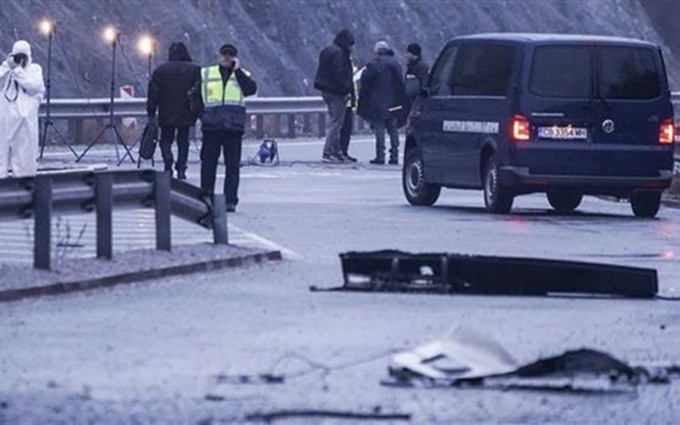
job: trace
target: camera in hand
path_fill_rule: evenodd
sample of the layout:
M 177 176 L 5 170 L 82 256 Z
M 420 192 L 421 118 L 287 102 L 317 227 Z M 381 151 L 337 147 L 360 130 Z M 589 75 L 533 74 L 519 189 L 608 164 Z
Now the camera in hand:
M 28 59 L 28 57 L 26 54 L 22 53 L 18 53 L 12 56 L 15 63 L 21 65 L 25 65 Z

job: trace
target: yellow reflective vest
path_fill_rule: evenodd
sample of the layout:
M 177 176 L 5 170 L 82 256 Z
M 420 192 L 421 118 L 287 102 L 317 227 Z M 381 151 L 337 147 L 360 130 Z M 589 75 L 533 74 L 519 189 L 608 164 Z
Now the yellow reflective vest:
M 233 71 L 226 84 L 223 84 L 218 64 L 213 66 L 202 68 L 202 73 L 203 91 L 202 91 L 204 103 L 206 108 L 219 105 L 244 105 L 244 94 Z M 252 74 L 246 70 L 242 70 L 248 77 Z

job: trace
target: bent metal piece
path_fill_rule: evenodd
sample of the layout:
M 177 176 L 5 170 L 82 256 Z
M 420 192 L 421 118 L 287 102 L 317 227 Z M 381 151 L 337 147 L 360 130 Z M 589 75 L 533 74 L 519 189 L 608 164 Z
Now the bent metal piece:
M 606 353 L 586 348 L 566 352 L 521 365 L 510 356 L 497 341 L 490 337 L 467 327 L 460 327 L 442 338 L 393 356 L 388 369 L 389 377 L 380 382 L 384 385 L 406 387 L 418 386 L 433 387 L 476 387 L 502 389 L 520 389 L 583 392 L 617 392 L 634 390 L 641 383 L 669 383 L 671 375 L 678 374 L 675 366 L 660 368 L 632 367 Z
M 371 252 L 349 252 L 340 255 L 343 270 L 344 286 L 336 290 L 399 292 L 414 292 L 460 294 L 524 295 L 541 296 L 554 294 L 587 295 L 603 295 L 636 298 L 654 298 L 658 290 L 657 274 L 655 269 L 547 259 L 486 256 L 441 253 L 413 254 L 392 250 Z

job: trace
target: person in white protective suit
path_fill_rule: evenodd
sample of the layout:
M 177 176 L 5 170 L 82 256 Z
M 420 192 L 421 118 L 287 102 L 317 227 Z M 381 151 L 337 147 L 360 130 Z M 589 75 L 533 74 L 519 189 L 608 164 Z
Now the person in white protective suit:
M 29 43 L 22 40 L 15 43 L 10 54 L 0 66 L 0 178 L 6 178 L 11 168 L 13 177 L 23 177 L 36 175 L 37 169 L 37 159 L 39 144 L 39 130 L 38 117 L 39 107 L 45 90 L 42 69 L 39 65 L 32 62 L 31 48 Z

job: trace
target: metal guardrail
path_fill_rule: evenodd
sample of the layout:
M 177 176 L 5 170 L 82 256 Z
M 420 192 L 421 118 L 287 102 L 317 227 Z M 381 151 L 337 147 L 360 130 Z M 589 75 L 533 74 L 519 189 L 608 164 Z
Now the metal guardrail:
M 295 114 L 326 113 L 326 107 L 321 97 L 270 97 L 268 98 L 252 98 L 246 100 L 246 106 L 249 114 L 257 115 L 262 114 L 279 114 L 284 115 Z M 51 116 L 56 119 L 77 118 L 104 118 L 109 116 L 110 102 L 109 98 L 98 98 L 94 99 L 51 99 Z M 146 98 L 131 98 L 129 99 L 114 99 L 114 105 L 115 115 L 123 117 L 146 117 Z M 676 106 L 680 108 L 680 92 L 671 92 L 671 99 Z M 44 103 L 41 108 L 41 117 L 44 113 Z
M 315 134 L 321 137 L 325 136 L 326 126 L 326 107 L 321 97 L 283 97 L 257 98 L 246 99 L 248 114 L 255 117 L 255 122 L 249 123 L 258 138 L 262 138 L 266 135 L 277 137 L 283 135 L 280 118 L 284 115 L 287 119 L 286 137 L 295 138 L 300 131 L 306 134 Z M 72 142 L 79 143 L 84 142 L 83 131 L 83 121 L 90 119 L 103 119 L 109 117 L 110 109 L 110 98 L 95 98 L 91 99 L 52 99 L 50 113 L 52 120 L 68 120 L 69 137 Z M 114 102 L 114 116 L 119 117 L 146 117 L 146 98 L 134 98 L 126 99 L 116 98 Z M 265 129 L 264 115 L 275 115 L 275 122 Z M 39 116 L 44 117 L 46 113 L 46 103 L 42 103 Z M 316 114 L 317 131 L 312 131 L 312 118 Z M 358 119 L 356 127 L 360 130 L 364 129 L 364 123 Z M 303 120 L 297 121 L 298 115 L 302 115 Z
M 255 117 L 254 130 L 258 138 L 263 138 L 265 134 L 264 115 L 274 115 L 278 120 L 284 115 L 287 119 L 287 125 L 286 136 L 295 138 L 299 131 L 296 119 L 297 114 L 304 117 L 302 131 L 307 134 L 312 134 L 311 116 L 316 115 L 318 130 L 314 133 L 320 137 L 325 136 L 326 126 L 326 106 L 321 97 L 277 97 L 259 98 L 247 98 L 246 103 L 248 114 Z M 57 120 L 69 120 L 70 139 L 75 142 L 83 142 L 82 121 L 86 119 L 102 119 L 109 116 L 110 108 L 110 101 L 107 97 L 93 99 L 51 99 L 51 118 Z M 146 98 L 139 98 L 121 99 L 114 99 L 114 112 L 116 117 L 146 117 Z M 671 92 L 671 98 L 676 108 L 676 114 L 680 122 L 680 92 Z M 273 136 L 281 136 L 280 121 L 276 122 Z M 365 122 L 359 119 L 355 121 L 357 130 L 364 130 Z M 45 113 L 45 104 L 42 104 L 40 112 L 42 117 Z
M 321 113 L 326 112 L 326 107 L 321 97 L 273 97 L 269 98 L 254 98 L 246 100 L 246 106 L 249 114 L 286 114 L 293 114 Z M 95 98 L 93 99 L 51 99 L 51 117 L 55 119 L 78 118 L 104 118 L 109 116 L 110 106 L 110 98 Z M 134 98 L 126 99 L 116 98 L 114 102 L 114 111 L 116 116 L 125 117 L 146 117 L 146 98 Z M 42 117 L 45 112 L 45 103 L 42 104 L 40 112 Z
M 168 173 L 149 170 L 129 170 L 125 171 L 81 171 L 40 174 L 34 178 L 0 179 L 0 220 L 35 219 L 34 243 L 34 268 L 51 269 L 51 217 L 53 212 L 66 213 L 96 212 L 96 247 L 97 258 L 112 259 L 112 209 L 150 207 L 155 208 L 156 224 L 156 249 L 171 251 L 171 239 L 170 216 L 173 215 L 213 230 L 214 243 L 227 244 L 228 240 L 224 194 L 214 194 L 214 201 L 202 190 L 187 183 L 171 179 Z

